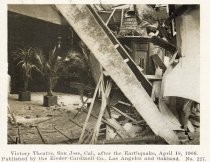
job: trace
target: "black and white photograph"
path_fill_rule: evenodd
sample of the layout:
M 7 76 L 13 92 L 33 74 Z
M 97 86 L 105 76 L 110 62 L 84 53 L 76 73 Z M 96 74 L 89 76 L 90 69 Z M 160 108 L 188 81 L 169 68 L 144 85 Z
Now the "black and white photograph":
M 7 145 L 22 144 L 50 144 L 81 145 L 85 144 L 100 145 L 200 145 L 200 107 L 200 4 L 122 4 L 7 4 L 7 12 L 8 84 L 7 127 Z

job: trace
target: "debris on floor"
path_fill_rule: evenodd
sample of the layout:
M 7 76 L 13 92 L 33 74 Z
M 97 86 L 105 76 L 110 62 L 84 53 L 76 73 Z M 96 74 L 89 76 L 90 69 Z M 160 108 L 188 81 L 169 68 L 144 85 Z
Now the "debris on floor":
M 151 5 L 147 4 L 113 5 L 70 5 L 54 4 L 52 10 L 59 20 L 57 26 L 50 26 L 58 20 L 40 15 L 43 21 L 36 18 L 39 13 L 38 9 L 37 15 L 28 17 L 27 12 L 22 15 L 20 5 L 8 5 L 9 43 L 9 71 L 12 88 L 7 88 L 13 92 L 8 94 L 8 144 L 172 144 L 200 144 L 200 85 L 199 78 L 200 74 L 199 51 L 199 7 L 191 5 L 173 5 L 161 4 Z M 24 24 L 26 31 L 37 36 L 33 41 L 29 41 L 19 24 Z M 47 32 L 37 35 L 36 28 L 44 30 L 46 26 Z M 44 11 L 45 7 L 50 7 L 40 5 L 40 10 Z M 22 79 L 20 75 L 20 71 L 24 74 Z M 37 26 L 32 31 L 31 26 Z M 21 100 L 17 101 L 18 95 Z M 30 5 L 32 11 L 34 6 Z M 43 93 L 44 89 L 48 92 Z M 27 90 L 31 88 L 32 92 Z M 50 44 L 49 48 L 46 44 Z

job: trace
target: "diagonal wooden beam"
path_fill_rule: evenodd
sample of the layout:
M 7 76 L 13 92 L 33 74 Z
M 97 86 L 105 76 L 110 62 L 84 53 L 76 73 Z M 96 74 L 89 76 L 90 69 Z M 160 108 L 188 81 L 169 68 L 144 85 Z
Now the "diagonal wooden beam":
M 109 22 L 114 14 L 116 10 L 117 9 L 114 9 L 107 20 L 105 24 L 108 25 Z
M 162 115 L 145 90 L 142 86 L 129 66 L 125 63 L 123 58 L 111 40 L 106 32 L 98 21 L 95 16 L 86 5 L 62 5 L 56 4 L 57 8 L 66 19 L 78 35 L 91 51 L 99 62 L 107 72 L 113 80 L 141 115 L 153 131 L 153 132 L 166 140 L 170 144 L 180 144 L 179 140 L 176 134 L 171 129 L 167 127 L 168 122 L 164 120 Z
M 163 39 L 156 36 L 153 36 L 150 40 L 152 43 L 161 47 L 168 51 L 172 52 L 170 53 L 175 53 L 177 51 L 177 47 L 174 45 Z

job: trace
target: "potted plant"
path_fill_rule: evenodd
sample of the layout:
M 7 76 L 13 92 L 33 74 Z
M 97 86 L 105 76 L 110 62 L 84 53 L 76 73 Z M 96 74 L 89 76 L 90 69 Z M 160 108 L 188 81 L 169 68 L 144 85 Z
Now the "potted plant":
M 28 89 L 29 81 L 32 77 L 32 71 L 35 70 L 39 71 L 39 68 L 36 66 L 35 61 L 36 63 L 36 59 L 35 59 L 37 54 L 36 49 L 32 47 L 27 47 L 25 48 L 18 48 L 13 54 L 14 60 L 17 61 L 17 67 L 20 67 L 22 72 L 23 77 L 24 85 L 22 89 L 19 93 L 19 97 L 18 97 L 20 101 L 30 101 L 31 99 L 31 93 Z
M 36 55 L 36 64 L 44 78 L 45 78 L 47 87 L 46 86 L 47 92 L 48 93 L 44 96 L 44 100 L 43 105 L 47 107 L 52 106 L 57 104 L 57 96 L 53 95 L 53 89 L 55 84 L 57 80 L 57 72 L 59 68 L 62 64 L 62 60 L 60 56 L 59 55 L 61 43 L 60 38 L 59 38 L 57 43 L 53 49 L 51 50 L 47 56 L 43 55 L 42 51 L 41 53 L 40 51 L 38 55 Z

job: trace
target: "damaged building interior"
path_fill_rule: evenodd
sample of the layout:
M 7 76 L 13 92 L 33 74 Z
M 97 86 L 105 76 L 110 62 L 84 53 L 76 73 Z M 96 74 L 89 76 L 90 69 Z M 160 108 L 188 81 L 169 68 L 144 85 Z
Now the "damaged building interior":
M 9 4 L 8 9 L 8 76 L 9 80 L 8 95 L 8 144 L 171 144 L 200 144 L 200 138 L 200 27 L 200 10 L 199 5 L 133 4 L 135 5 L 115 4 L 47 4 L 43 5 L 33 4 Z

